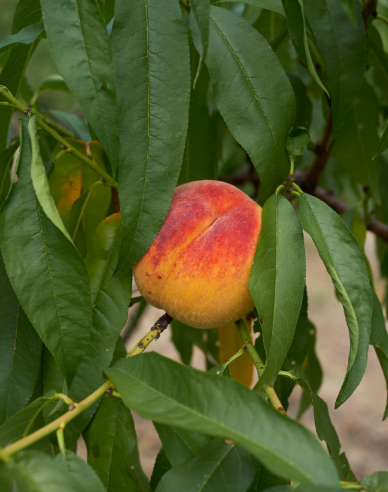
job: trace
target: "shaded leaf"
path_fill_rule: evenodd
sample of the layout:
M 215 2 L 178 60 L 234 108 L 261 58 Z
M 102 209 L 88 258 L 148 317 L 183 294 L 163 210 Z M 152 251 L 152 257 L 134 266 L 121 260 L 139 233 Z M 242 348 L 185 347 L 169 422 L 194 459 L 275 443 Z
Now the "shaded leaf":
M 234 137 L 248 153 L 259 174 L 261 182 L 259 198 L 261 202 L 265 201 L 268 197 L 285 178 L 289 170 L 289 161 L 284 148 L 284 143 L 295 117 L 295 98 L 290 84 L 277 58 L 264 38 L 245 20 L 224 9 L 212 7 L 208 55 L 205 61 L 213 84 L 216 105 Z M 269 83 L 276 79 L 276 84 Z M 259 137 L 260 145 L 256 145 Z M 218 63 L 222 58 L 222 64 Z
M 338 298 L 343 305 L 350 338 L 350 350 L 347 369 L 344 381 L 336 401 L 336 408 L 346 401 L 356 388 L 362 379 L 366 367 L 371 324 L 373 301 L 370 285 L 363 253 L 357 241 L 343 222 L 339 215 L 319 199 L 303 193 L 300 198 L 300 216 L 303 228 L 312 238 L 315 244 L 335 287 Z
M 40 82 L 39 87 L 37 93 L 35 97 L 37 97 L 45 92 L 50 91 L 59 91 L 69 93 L 71 93 L 64 80 L 61 76 L 57 74 L 53 74 L 46 77 Z
M 180 355 L 181 361 L 185 364 L 190 365 L 192 357 L 193 347 L 193 342 L 187 334 L 186 331 L 186 325 L 174 319 L 171 324 L 171 339 Z
M 98 3 L 87 0 L 65 0 L 59 4 L 50 0 L 41 0 L 45 28 L 52 55 L 59 72 L 63 77 L 67 85 L 80 104 L 106 152 L 109 157 L 114 177 L 118 159 L 119 142 L 118 121 L 118 112 L 116 102 L 116 93 L 113 56 L 111 44 L 104 20 L 99 9 Z
M 136 444 L 136 434 L 131 413 L 124 405 L 121 399 L 111 396 L 103 398 L 102 402 L 94 418 L 88 431 L 87 445 L 88 447 L 88 463 L 96 472 L 100 478 L 106 490 L 111 492 L 130 491 L 136 491 L 134 481 L 130 473 L 130 458 Z
M 74 490 L 85 490 L 96 492 L 105 492 L 105 489 L 99 477 L 91 467 L 80 457 L 70 451 L 66 450 L 66 457 L 61 452 L 56 456 L 54 462 L 60 464 L 62 468 L 65 468 L 67 472 L 72 478 Z
M 11 93 L 17 98 L 22 87 L 26 68 L 31 57 L 36 47 L 39 42 L 39 38 L 30 45 L 22 44 L 13 48 L 10 53 L 10 55 L 0 74 L 0 85 L 6 86 Z M 16 8 L 12 25 L 12 34 L 16 34 L 24 28 L 33 24 L 40 24 L 42 21 L 42 15 L 40 5 L 40 0 L 19 0 Z M 0 106 L 0 154 L 7 148 L 10 134 L 10 126 L 14 108 L 5 106 Z
M 257 392 L 253 392 L 241 384 L 228 378 L 220 377 L 198 371 L 190 367 L 181 365 L 156 353 L 146 353 L 139 357 L 125 359 L 106 371 L 126 405 L 144 417 L 154 421 L 233 440 L 244 447 L 276 474 L 299 481 L 326 484 L 337 483 L 337 474 L 333 464 L 311 433 L 297 423 L 285 417 L 269 406 Z M 215 400 L 218 405 L 211 405 Z
M 281 44 L 288 34 L 288 25 L 287 20 L 284 13 L 282 15 L 273 10 L 269 10 L 263 9 L 260 14 L 257 20 L 252 25 L 268 42 L 273 51 L 275 51 L 279 48 Z
M 308 378 L 312 390 L 316 395 L 322 383 L 323 375 L 321 366 L 316 354 L 315 348 L 316 340 L 316 328 L 309 320 L 308 322 L 307 349 L 306 358 L 302 367 L 302 371 Z M 300 403 L 300 405 L 297 416 L 299 420 L 311 403 L 305 392 L 303 392 Z
M 286 147 L 289 154 L 291 160 L 294 160 L 298 156 L 303 155 L 307 145 L 310 141 L 310 134 L 305 128 L 299 127 L 292 130 L 291 133 L 287 138 L 286 143 Z
M 292 205 L 281 195 L 274 195 L 268 199 L 263 208 L 262 219 L 262 227 L 256 251 L 249 284 L 251 294 L 260 315 L 266 358 L 265 370 L 259 381 L 259 387 L 263 389 L 263 384 L 273 385 L 285 359 L 292 342 L 302 303 L 305 284 L 306 268 L 302 229 L 298 218 L 293 209 Z
M 200 59 L 198 63 L 197 68 L 196 74 L 194 79 L 193 88 L 197 87 L 196 86 L 202 65 L 206 57 L 207 53 L 209 38 L 209 28 L 210 6 L 210 2 L 207 0 L 191 0 L 191 12 L 190 17 L 191 25 L 191 29 L 199 33 L 200 45 Z
M 386 381 L 387 393 L 388 394 L 388 336 L 384 316 L 380 302 L 375 292 L 373 290 L 373 309 L 371 329 L 370 344 L 374 346 L 378 358 Z M 384 421 L 388 416 L 388 395 L 387 396 L 387 402 L 383 417 Z
M 203 179 L 217 179 L 217 137 L 218 113 L 209 114 L 209 109 L 207 101 L 207 96 L 210 80 L 206 66 L 202 66 L 195 88 L 191 92 L 188 128 L 182 166 L 178 182 L 180 184 Z M 190 42 L 191 60 L 191 81 L 193 82 L 196 71 L 199 66 L 199 56 L 192 42 Z
M 172 467 L 169 461 L 163 448 L 161 448 L 156 458 L 153 470 L 151 477 L 150 482 L 151 491 L 154 492 L 161 479 L 167 471 L 169 471 Z
M 44 29 L 42 24 L 32 24 L 26 26 L 17 33 L 4 37 L 0 44 L 0 54 L 21 44 L 29 45 L 33 43 L 41 34 Z
M 369 50 L 368 57 L 368 61 L 372 68 L 372 72 L 373 80 L 378 88 L 382 91 L 384 98 L 388 100 L 388 54 L 385 52 L 380 35 L 375 26 L 371 25 L 369 28 L 368 37 Z
M 0 424 L 1 424 L 27 405 L 33 392 L 40 368 L 42 348 L 42 343 L 22 309 L 9 281 L 2 257 L 0 252 L 0 382 Z
M 282 375 L 295 381 L 301 386 L 309 398 L 314 410 L 314 418 L 316 429 L 318 436 L 321 440 L 326 442 L 330 455 L 335 463 L 341 479 L 344 480 L 348 480 L 349 470 L 349 465 L 346 458 L 346 465 L 344 466 L 340 453 L 341 443 L 340 445 L 339 439 L 330 417 L 327 405 L 324 400 L 314 393 L 311 388 L 307 377 L 297 369 L 295 369 L 289 372 L 283 372 Z
M 373 158 L 374 159 L 381 154 L 387 150 L 388 146 L 388 124 L 386 124 L 383 134 L 381 137 L 380 141 L 375 151 Z
M 90 337 L 91 325 L 91 311 L 89 278 L 85 264 L 74 247 L 63 234 L 46 216 L 37 200 L 31 179 L 30 168 L 32 157 L 31 142 L 28 133 L 28 120 L 21 120 L 21 151 L 18 176 L 19 180 L 14 186 L 10 197 L 2 209 L 0 217 L 0 242 L 6 268 L 14 290 L 27 316 L 47 347 L 51 351 L 68 382 L 72 380 L 83 358 Z
M 303 127 L 309 129 L 311 124 L 312 116 L 312 104 L 310 98 L 308 97 L 306 87 L 300 78 L 290 72 L 286 72 L 292 86 L 296 100 L 296 113 L 295 120 L 293 126 L 296 127 Z
M 13 161 L 14 155 L 20 144 L 16 143 L 5 150 L 0 154 L 0 208 L 8 196 L 11 189 L 12 182 L 11 181 L 11 176 L 10 172 Z
M 257 463 L 256 468 L 256 472 L 252 483 L 247 492 L 261 492 L 267 489 L 289 484 L 284 480 L 275 476 L 264 467 L 261 463 Z
M 242 492 L 246 491 L 251 483 L 255 472 L 255 463 L 253 457 L 241 447 L 235 444 L 227 444 L 221 439 L 214 439 L 193 459 L 183 464 L 175 466 L 163 476 L 156 490 L 158 492 L 171 492 L 184 490 L 188 492 L 200 492 L 233 491 L 238 490 Z
M 283 5 L 287 19 L 290 36 L 298 55 L 307 66 L 313 78 L 325 93 L 329 96 L 329 94 L 319 77 L 317 73 L 311 56 L 307 39 L 305 21 L 303 0 L 282 0 Z
M 145 253 L 159 231 L 168 211 L 180 171 L 186 136 L 188 117 L 190 82 L 189 53 L 186 30 L 178 2 L 166 0 L 131 1 L 117 0 L 112 38 L 116 67 L 118 102 L 120 110 L 120 152 L 119 193 L 123 224 L 123 247 L 120 254 L 119 269 L 132 267 Z
M 187 462 L 191 460 L 200 453 L 203 449 L 210 441 L 209 437 L 197 432 L 191 432 L 168 425 L 157 423 L 153 423 L 157 431 L 163 446 L 164 451 L 169 461 L 173 467 Z
M 53 400 L 56 392 L 52 391 L 43 396 L 38 398 L 10 418 L 0 426 L 0 447 L 4 447 L 23 437 L 23 434 L 30 429 L 30 425 L 31 419 Z
M 283 6 L 281 0 L 244 0 L 242 3 L 248 4 L 254 6 L 273 11 L 284 16 L 285 14 Z M 236 3 L 236 0 L 220 0 L 216 3 L 226 3 L 231 2 Z
M 342 128 L 338 129 L 335 143 L 333 147 L 332 152 L 339 162 L 349 173 L 354 180 L 364 186 L 369 186 L 374 199 L 378 204 L 380 200 L 378 166 L 378 162 L 372 160 L 378 144 L 378 103 L 372 87 L 365 80 L 358 96 L 353 102 L 349 111 L 344 119 L 344 124 Z
M 230 358 L 237 353 L 242 346 L 242 340 L 235 323 L 234 322 L 219 328 L 218 327 L 219 350 L 219 361 L 222 365 Z M 252 381 L 254 368 L 252 360 L 248 353 L 245 353 L 229 364 L 230 375 L 234 379 L 241 382 L 249 387 Z
M 351 109 L 352 104 L 360 91 L 363 81 L 363 75 L 366 67 L 367 57 L 367 42 L 363 19 L 361 15 L 359 2 L 355 2 L 357 27 L 353 23 L 338 0 L 305 0 L 304 4 L 306 17 L 311 28 L 318 48 L 323 59 L 328 79 L 328 88 L 330 93 L 333 122 L 331 137 L 337 136 L 338 131 L 345 123 L 346 115 Z
M 76 139 L 79 139 L 85 142 L 88 142 L 92 140 L 92 138 L 84 123 L 77 115 L 58 110 L 51 109 L 50 113 L 54 118 L 62 123 L 70 129 Z

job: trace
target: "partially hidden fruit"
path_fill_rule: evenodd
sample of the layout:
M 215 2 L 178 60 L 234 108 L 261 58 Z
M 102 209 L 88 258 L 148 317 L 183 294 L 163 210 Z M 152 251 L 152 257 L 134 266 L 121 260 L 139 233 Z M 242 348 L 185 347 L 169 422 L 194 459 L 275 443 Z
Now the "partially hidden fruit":
M 147 301 L 154 306 L 163 309 L 172 317 L 188 325 L 199 328 L 219 327 L 237 320 L 253 309 L 254 305 L 249 292 L 248 282 L 261 226 L 261 207 L 240 190 L 231 185 L 216 181 L 199 181 L 182 185 L 176 188 L 169 211 L 161 229 L 148 251 L 134 267 L 134 275 L 138 288 Z

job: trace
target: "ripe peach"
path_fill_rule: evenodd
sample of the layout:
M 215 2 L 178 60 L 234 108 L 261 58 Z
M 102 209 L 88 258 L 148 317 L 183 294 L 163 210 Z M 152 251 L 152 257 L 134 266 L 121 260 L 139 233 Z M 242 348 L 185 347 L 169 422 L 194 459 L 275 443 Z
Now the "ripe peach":
M 253 309 L 254 305 L 249 292 L 248 281 L 261 226 L 261 207 L 240 190 L 231 185 L 221 182 L 210 180 L 187 183 L 176 188 L 169 211 L 161 229 L 148 251 L 134 267 L 134 275 L 138 288 L 147 301 L 154 306 L 163 309 L 172 317 L 191 326 L 199 328 L 208 328 L 222 326 L 237 320 Z

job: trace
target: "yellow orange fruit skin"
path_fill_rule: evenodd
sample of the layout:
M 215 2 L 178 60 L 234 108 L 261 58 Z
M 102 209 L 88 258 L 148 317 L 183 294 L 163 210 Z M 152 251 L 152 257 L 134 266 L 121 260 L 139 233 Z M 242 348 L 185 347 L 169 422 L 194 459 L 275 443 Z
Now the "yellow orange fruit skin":
M 138 288 L 147 301 L 156 307 L 163 309 L 172 317 L 188 325 L 199 328 L 209 328 L 222 326 L 237 320 L 253 309 L 254 305 L 249 292 L 248 282 L 261 226 L 261 207 L 234 186 L 219 181 L 199 181 L 182 185 L 176 188 L 169 211 L 161 229 L 148 251 L 134 267 L 134 275 Z

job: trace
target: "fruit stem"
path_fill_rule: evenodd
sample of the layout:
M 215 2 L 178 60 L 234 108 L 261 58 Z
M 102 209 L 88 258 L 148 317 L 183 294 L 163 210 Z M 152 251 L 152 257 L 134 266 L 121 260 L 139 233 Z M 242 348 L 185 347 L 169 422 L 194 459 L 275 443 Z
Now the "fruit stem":
M 253 344 L 247 328 L 251 329 L 254 321 L 250 315 L 248 315 L 243 318 L 244 323 L 241 323 L 241 320 L 236 322 L 237 328 L 243 341 L 254 364 L 258 373 L 259 379 L 263 374 L 265 369 L 265 365 L 261 359 Z M 273 407 L 282 414 L 287 415 L 275 391 L 272 387 L 265 383 L 263 389 Z
M 114 389 L 113 383 L 108 380 L 93 393 L 79 403 L 72 403 L 68 409 L 70 410 L 49 424 L 39 429 L 33 433 L 17 441 L 5 448 L 0 450 L 0 461 L 8 461 L 10 456 L 20 451 L 52 433 L 56 431 L 59 439 L 59 445 L 63 435 L 63 430 L 68 422 L 72 420 L 91 406 L 105 394 L 114 394 L 114 396 L 120 396 Z M 146 347 L 165 330 L 172 319 L 166 312 L 155 324 L 147 335 L 139 342 L 135 346 L 128 354 L 127 357 L 130 357 L 139 353 L 143 352 Z M 73 400 L 60 393 L 54 395 L 52 399 L 61 399 L 67 403 Z M 140 351 L 140 344 L 143 345 Z M 43 408 L 43 404 L 39 411 Z
M 117 182 L 102 169 L 97 164 L 93 159 L 91 159 L 84 155 L 72 146 L 68 141 L 49 126 L 36 114 L 37 119 L 36 120 L 38 125 L 44 130 L 52 136 L 59 142 L 67 148 L 68 148 L 70 152 L 90 167 L 102 177 L 108 184 L 114 188 L 118 187 Z M 27 108 L 15 98 L 5 86 L 0 85 L 0 92 L 15 108 L 26 114 L 32 114 L 31 110 Z

